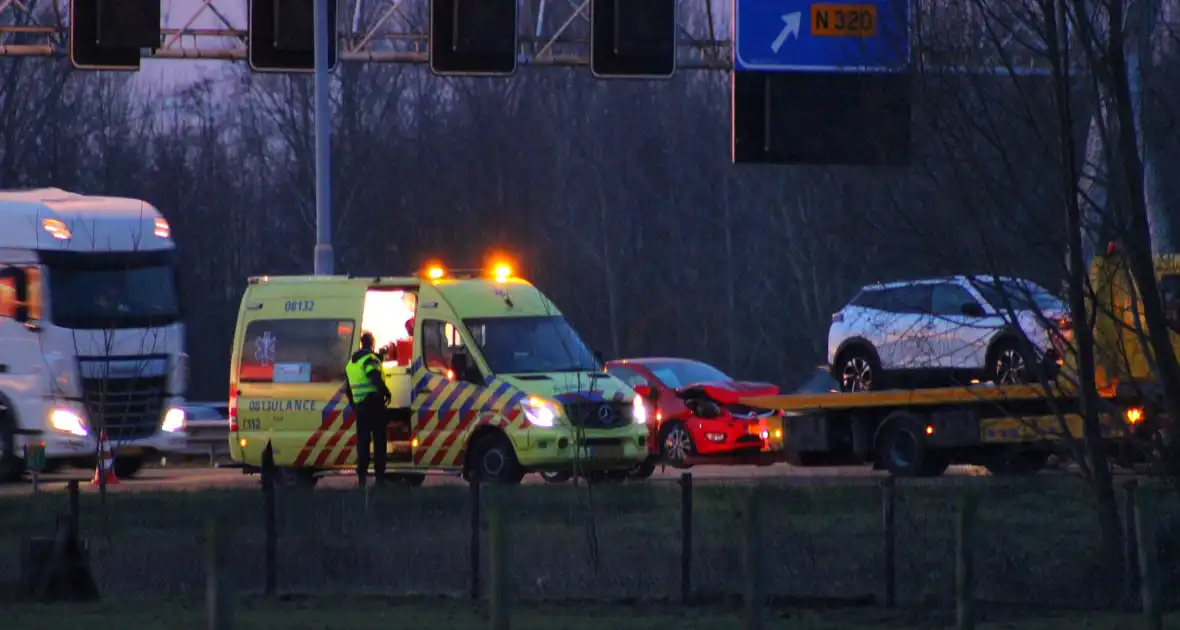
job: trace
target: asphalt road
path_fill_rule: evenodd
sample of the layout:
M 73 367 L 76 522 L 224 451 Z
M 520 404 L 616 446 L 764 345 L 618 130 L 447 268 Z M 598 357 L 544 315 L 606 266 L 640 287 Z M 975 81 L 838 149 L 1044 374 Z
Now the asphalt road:
M 697 466 L 690 469 L 695 483 L 723 483 L 767 481 L 812 484 L 839 484 L 872 483 L 885 476 L 866 467 L 811 468 L 799 468 L 784 464 L 765 467 L 737 466 Z M 224 488 L 243 488 L 256 487 L 259 482 L 258 475 L 244 475 L 240 470 L 187 466 L 180 467 L 146 468 L 135 477 L 109 487 L 113 492 L 144 491 L 189 491 Z M 39 480 L 37 490 L 43 492 L 63 492 L 69 479 L 79 480 L 83 491 L 95 491 L 90 485 L 91 474 L 83 470 L 67 470 L 58 474 L 46 475 Z M 23 482 L 0 485 L 0 496 L 15 496 L 32 494 L 33 482 L 27 477 Z M 946 474 L 951 477 L 977 477 L 988 475 L 981 468 L 968 466 L 953 466 Z M 355 483 L 355 478 L 348 475 L 329 476 L 320 480 L 319 487 L 346 487 Z M 651 482 L 673 483 L 684 471 L 668 468 L 654 473 Z M 458 477 L 446 475 L 429 475 L 425 485 L 463 484 Z M 545 482 L 537 475 L 528 475 L 523 482 L 527 484 L 540 484 Z

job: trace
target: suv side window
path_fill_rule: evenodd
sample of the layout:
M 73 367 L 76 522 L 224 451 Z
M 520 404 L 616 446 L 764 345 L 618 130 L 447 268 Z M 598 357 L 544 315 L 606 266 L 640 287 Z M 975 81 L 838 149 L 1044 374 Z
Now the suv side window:
M 648 380 L 641 374 L 629 368 L 618 366 L 610 366 L 607 370 L 609 374 L 617 378 L 629 387 L 633 387 L 637 385 L 643 385 L 650 386 Z
M 908 313 L 929 314 L 931 309 L 933 287 L 928 284 L 920 284 L 893 288 L 888 290 L 888 310 L 897 313 Z
M 856 307 L 879 310 L 889 310 L 887 302 L 888 302 L 887 291 L 863 289 L 852 301 L 851 305 Z
M 933 285 L 931 311 L 934 315 L 962 315 L 962 305 L 969 303 L 977 303 L 974 297 L 965 289 L 959 285 L 948 283 Z

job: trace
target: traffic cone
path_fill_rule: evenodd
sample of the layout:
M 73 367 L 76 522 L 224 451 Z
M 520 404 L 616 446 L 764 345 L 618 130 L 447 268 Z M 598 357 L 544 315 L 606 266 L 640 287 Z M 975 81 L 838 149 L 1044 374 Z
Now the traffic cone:
M 105 429 L 100 432 L 99 456 L 96 466 L 95 474 L 91 482 L 91 486 L 99 486 L 104 480 L 106 485 L 114 485 L 120 483 L 114 471 L 114 457 L 112 449 Z

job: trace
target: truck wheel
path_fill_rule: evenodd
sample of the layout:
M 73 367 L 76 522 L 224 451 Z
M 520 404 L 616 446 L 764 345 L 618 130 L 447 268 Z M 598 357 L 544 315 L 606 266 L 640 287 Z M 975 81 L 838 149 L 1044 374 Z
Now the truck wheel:
M 556 484 L 568 482 L 572 477 L 572 473 L 561 471 L 545 471 L 540 473 L 539 473 L 542 479 L 547 483 Z
M 921 424 L 917 418 L 909 414 L 902 413 L 894 416 L 892 420 L 887 419 L 886 423 L 877 439 L 876 448 L 877 464 L 893 476 L 900 477 L 932 477 L 941 475 L 949 466 L 949 460 L 927 448 L 925 439 L 917 427 Z
M 691 436 L 683 422 L 679 421 L 673 421 L 664 425 L 660 432 L 660 452 L 663 459 L 671 465 L 677 468 L 686 468 L 690 467 L 685 461 L 697 452 Z
M 145 462 L 143 457 L 139 456 L 115 457 L 113 469 L 115 474 L 119 479 L 129 479 L 134 477 L 142 468 Z
M 523 478 L 525 472 L 517 460 L 513 446 L 506 436 L 500 433 L 491 433 L 480 438 L 473 446 L 468 464 L 469 469 L 473 477 L 480 481 L 505 484 L 518 484 Z
M 1048 460 L 1049 454 L 1041 451 L 1019 450 L 1004 449 L 987 459 L 983 466 L 994 476 L 1015 476 L 1036 474 L 1046 467 Z
M 24 461 L 17 455 L 15 442 L 16 432 L 16 423 L 11 410 L 0 400 L 0 483 L 9 483 L 19 481 L 24 471 Z

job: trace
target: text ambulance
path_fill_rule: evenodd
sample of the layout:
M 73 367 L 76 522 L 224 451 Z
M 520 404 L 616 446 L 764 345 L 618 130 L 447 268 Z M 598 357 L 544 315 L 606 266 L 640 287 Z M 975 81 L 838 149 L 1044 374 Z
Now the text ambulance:
M 382 359 L 384 377 L 393 395 L 387 462 L 390 473 L 420 481 L 426 469 L 447 470 L 494 482 L 515 483 L 530 471 L 580 470 L 628 472 L 646 459 L 647 409 L 631 389 L 607 373 L 557 308 L 539 290 L 501 264 L 488 274 L 447 274 L 441 266 L 430 267 L 422 277 L 363 278 L 341 277 L 251 277 L 241 304 L 233 351 L 230 381 L 230 448 L 232 458 L 251 472 L 257 470 L 268 442 L 283 478 L 310 485 L 320 471 L 351 467 L 355 462 L 355 417 L 346 401 L 344 368 L 363 331 L 373 332 Z

